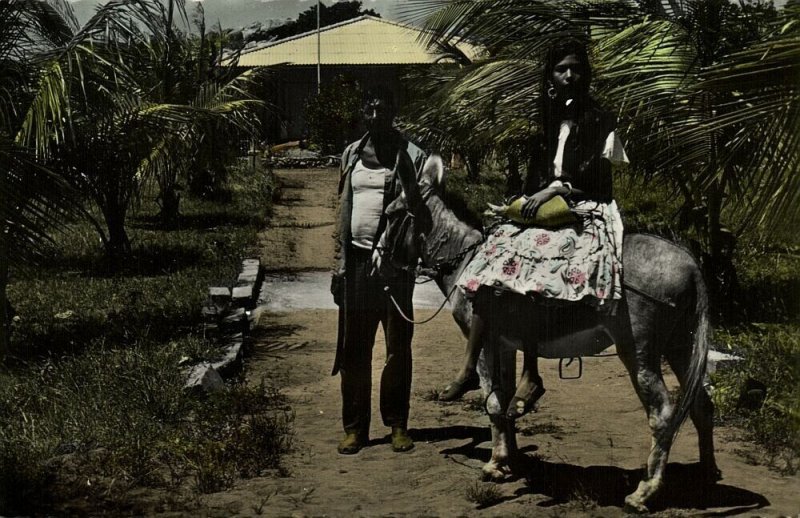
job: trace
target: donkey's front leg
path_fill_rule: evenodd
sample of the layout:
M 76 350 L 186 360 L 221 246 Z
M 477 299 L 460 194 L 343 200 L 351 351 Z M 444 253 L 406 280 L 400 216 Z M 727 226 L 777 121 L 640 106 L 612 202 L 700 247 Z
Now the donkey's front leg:
M 492 438 L 492 456 L 482 469 L 482 479 L 499 481 L 506 479 L 511 475 L 518 453 L 514 423 L 506 418 L 504 414 L 514 390 L 516 358 L 514 350 L 500 349 L 495 344 L 486 342 L 482 352 L 478 366 L 478 371 L 486 400 L 486 410 L 490 418 Z
M 492 455 L 490 460 L 482 467 L 482 479 L 486 481 L 503 481 L 513 476 L 514 469 L 518 452 L 514 424 L 512 421 L 501 416 L 490 416 L 492 437 Z

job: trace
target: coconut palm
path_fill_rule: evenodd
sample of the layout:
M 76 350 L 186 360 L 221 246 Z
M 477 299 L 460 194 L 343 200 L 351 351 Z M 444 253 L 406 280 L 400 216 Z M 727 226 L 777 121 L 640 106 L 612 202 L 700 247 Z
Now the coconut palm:
M 84 27 L 72 35 L 68 42 L 46 56 L 38 89 L 25 118 L 19 140 L 35 149 L 37 154 L 85 194 L 101 215 L 95 223 L 113 268 L 117 267 L 131 249 L 125 225 L 129 209 L 148 182 L 157 181 L 168 189 L 180 172 L 186 170 L 197 147 L 211 123 L 250 132 L 256 125 L 255 111 L 263 105 L 248 94 L 247 89 L 258 82 L 259 71 L 250 71 L 231 77 L 215 77 L 202 82 L 182 82 L 181 71 L 190 68 L 177 47 L 180 37 L 171 22 L 173 8 L 186 20 L 182 3 L 163 5 L 158 1 L 132 0 L 113 0 L 100 8 Z M 169 204 L 170 200 L 162 195 L 162 203 Z
M 77 24 L 64 3 L 15 0 L 0 3 L 0 362 L 5 356 L 9 338 L 9 317 L 6 290 L 10 268 L 22 269 L 34 263 L 42 246 L 50 242 L 49 235 L 53 229 L 68 220 L 79 210 L 70 187 L 58 176 L 42 166 L 26 148 L 17 144 L 14 139 L 34 92 L 39 67 L 31 59 L 32 53 L 63 44 Z
M 484 45 L 489 56 L 438 79 L 436 99 L 418 107 L 410 116 L 432 126 L 427 131 L 451 134 L 451 127 L 469 128 L 473 139 L 503 143 L 535 130 L 541 81 L 539 58 L 554 40 L 570 36 L 590 42 L 594 60 L 596 95 L 619 110 L 620 132 L 628 138 L 627 148 L 633 164 L 632 173 L 664 181 L 683 197 L 683 222 L 694 223 L 711 256 L 720 260 L 733 245 L 729 237 L 745 228 L 767 229 L 776 222 L 797 222 L 799 214 L 797 162 L 798 90 L 800 69 L 797 6 L 777 12 L 768 4 L 748 3 L 737 5 L 724 0 L 561 1 L 529 0 L 409 0 L 404 11 L 409 20 L 423 23 L 431 43 L 453 45 L 463 40 Z M 739 224 L 731 232 L 724 228 L 723 219 Z

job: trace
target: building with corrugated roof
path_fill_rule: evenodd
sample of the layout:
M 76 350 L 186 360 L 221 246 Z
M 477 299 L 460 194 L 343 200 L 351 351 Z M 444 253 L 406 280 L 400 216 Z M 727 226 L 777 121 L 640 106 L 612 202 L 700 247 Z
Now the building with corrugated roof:
M 366 89 L 378 83 L 389 84 L 401 104 L 408 96 L 399 79 L 410 67 L 430 65 L 447 59 L 446 55 L 426 46 L 423 40 L 424 32 L 418 28 L 367 15 L 324 27 L 320 30 L 301 34 L 243 51 L 238 59 L 238 67 L 276 66 L 270 97 L 281 113 L 280 120 L 274 120 L 268 131 L 270 140 L 281 141 L 301 138 L 306 131 L 304 114 L 306 104 L 317 93 L 317 64 L 319 60 L 322 85 L 340 75 Z M 477 53 L 475 48 L 465 44 L 458 47 L 469 57 L 475 57 Z M 342 137 L 344 142 L 359 133 L 360 128 L 352 128 L 351 134 Z

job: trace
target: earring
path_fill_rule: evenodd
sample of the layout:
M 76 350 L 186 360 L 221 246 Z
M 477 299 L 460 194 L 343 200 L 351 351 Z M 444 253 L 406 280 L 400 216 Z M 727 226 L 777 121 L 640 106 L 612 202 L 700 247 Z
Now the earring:
M 557 94 L 556 90 L 554 86 L 551 82 L 548 82 L 548 88 L 546 93 L 551 100 L 555 100 L 557 96 Z

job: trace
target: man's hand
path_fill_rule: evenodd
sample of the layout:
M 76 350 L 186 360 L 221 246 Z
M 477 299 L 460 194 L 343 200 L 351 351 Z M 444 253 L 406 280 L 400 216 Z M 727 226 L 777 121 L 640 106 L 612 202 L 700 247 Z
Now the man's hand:
M 398 151 L 397 156 L 396 171 L 404 189 L 412 184 L 416 185 L 417 180 L 416 175 L 416 169 L 410 156 L 406 150 L 401 147 Z
M 338 306 L 342 306 L 344 299 L 344 286 L 345 288 L 344 278 L 342 274 L 334 274 L 332 277 L 330 290 L 333 296 L 335 304 Z
M 527 219 L 532 219 L 535 215 L 541 205 L 542 205 L 553 198 L 558 194 L 555 189 L 548 187 L 530 197 L 523 205 L 521 211 L 522 216 Z
M 380 249 L 376 248 L 373 252 L 372 257 L 372 268 L 370 274 L 372 276 L 377 275 L 380 271 L 381 264 L 382 260 Z

